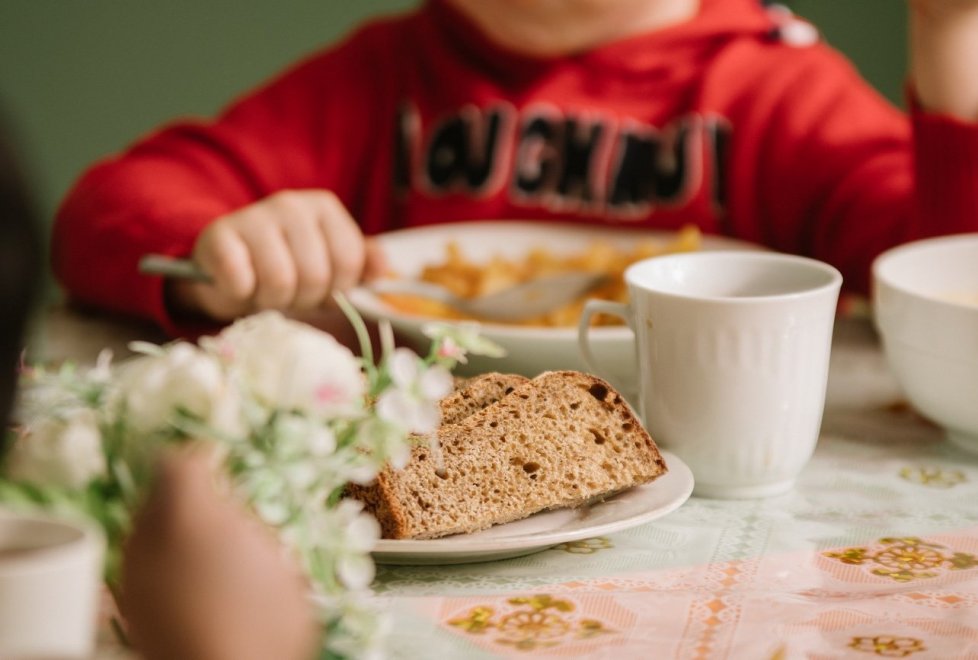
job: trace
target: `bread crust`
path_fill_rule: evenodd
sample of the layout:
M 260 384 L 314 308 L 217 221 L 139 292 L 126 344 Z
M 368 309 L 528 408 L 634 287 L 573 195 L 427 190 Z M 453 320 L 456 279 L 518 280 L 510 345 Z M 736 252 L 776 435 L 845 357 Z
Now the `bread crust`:
M 547 509 L 579 506 L 650 481 L 666 472 L 667 467 L 656 445 L 623 398 L 607 382 L 595 376 L 571 371 L 547 372 L 531 380 L 502 378 L 500 374 L 488 374 L 445 399 L 451 405 L 444 423 L 436 435 L 444 463 L 442 467 L 430 447 L 423 443 L 412 448 L 411 459 L 403 470 L 385 468 L 372 485 L 351 487 L 349 494 L 363 501 L 380 523 L 384 538 L 433 538 L 460 533 L 470 533 L 497 524 L 514 521 Z

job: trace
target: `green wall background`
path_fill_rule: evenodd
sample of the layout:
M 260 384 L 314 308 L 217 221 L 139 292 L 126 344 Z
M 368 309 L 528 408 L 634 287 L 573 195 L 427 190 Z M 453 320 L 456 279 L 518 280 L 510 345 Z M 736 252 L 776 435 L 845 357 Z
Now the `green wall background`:
M 232 98 L 306 53 L 339 37 L 362 19 L 383 12 L 401 11 L 416 5 L 418 0 L 25 0 L 0 0 L 0 104 L 14 127 L 35 185 L 40 211 L 49 219 L 62 195 L 87 164 L 120 148 L 164 121 L 180 116 L 212 114 Z M 795 0 L 788 4 L 820 26 L 828 41 L 849 55 L 868 79 L 894 101 L 901 103 L 906 37 L 904 5 L 894 0 Z

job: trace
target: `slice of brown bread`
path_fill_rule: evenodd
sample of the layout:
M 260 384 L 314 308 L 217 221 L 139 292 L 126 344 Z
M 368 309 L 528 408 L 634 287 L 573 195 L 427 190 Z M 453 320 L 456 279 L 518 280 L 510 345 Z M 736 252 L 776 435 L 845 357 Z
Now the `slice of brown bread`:
M 454 391 L 439 402 L 442 426 L 457 423 L 513 392 L 515 388 L 529 381 L 527 377 L 517 374 L 507 374 L 496 372 L 491 372 L 467 378 L 456 379 Z M 383 506 L 382 484 L 388 480 L 384 476 L 367 485 L 347 484 L 345 495 L 365 502 L 368 510 L 374 511 Z M 425 450 L 417 446 L 413 447 L 410 462 L 433 460 L 437 466 L 443 461 L 440 446 L 436 443 L 432 448 L 432 439 L 416 436 L 415 440 L 417 445 L 425 444 Z M 433 453 L 433 458 L 428 457 Z
M 468 378 L 457 385 L 455 391 L 440 401 L 442 425 L 457 423 L 472 414 L 482 409 L 507 395 L 520 385 L 528 381 L 527 377 L 516 374 L 507 374 L 493 372 Z
M 547 372 L 516 387 L 511 393 L 454 424 L 442 425 L 437 435 L 444 463 L 441 469 L 428 446 L 414 446 L 409 464 L 402 470 L 384 469 L 371 487 L 350 489 L 353 496 L 363 500 L 381 524 L 384 538 L 430 538 L 477 531 L 494 525 L 520 519 L 546 509 L 577 506 L 653 480 L 668 469 L 658 449 L 624 400 L 603 380 L 577 371 Z

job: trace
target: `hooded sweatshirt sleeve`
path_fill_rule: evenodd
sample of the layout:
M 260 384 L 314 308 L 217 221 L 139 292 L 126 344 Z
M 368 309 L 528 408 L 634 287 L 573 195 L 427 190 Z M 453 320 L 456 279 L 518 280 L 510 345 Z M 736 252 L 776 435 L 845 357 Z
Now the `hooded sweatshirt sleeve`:
M 896 244 L 925 237 L 978 230 L 978 126 L 912 107 L 910 120 L 872 89 L 843 57 L 823 44 L 801 49 L 784 46 L 767 47 L 760 66 L 741 68 L 755 73 L 743 80 L 744 103 L 730 102 L 739 132 L 731 166 L 731 230 L 782 250 L 807 254 L 839 266 L 846 278 L 846 288 L 866 294 L 870 287 L 870 263 L 880 252 Z
M 383 30 L 367 28 L 340 44 L 304 62 L 236 102 L 212 122 L 179 122 L 148 136 L 123 153 L 94 164 L 74 186 L 56 216 L 52 238 L 52 258 L 55 275 L 74 300 L 151 319 L 172 335 L 197 334 L 206 329 L 173 319 L 165 305 L 162 278 L 137 274 L 139 257 L 149 252 L 175 256 L 188 256 L 200 231 L 212 220 L 284 188 L 329 188 L 347 204 L 354 188 L 356 148 L 368 138 L 363 133 L 370 124 L 369 52 Z M 324 127 L 346 127 L 330 133 L 344 138 L 327 142 Z

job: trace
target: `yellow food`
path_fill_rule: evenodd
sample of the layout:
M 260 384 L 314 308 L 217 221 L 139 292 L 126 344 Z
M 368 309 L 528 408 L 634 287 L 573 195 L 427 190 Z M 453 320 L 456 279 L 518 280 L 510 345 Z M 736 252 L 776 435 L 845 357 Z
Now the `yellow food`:
M 944 300 L 970 306 L 978 306 L 978 291 L 956 291 L 954 292 L 949 292 L 941 296 Z
M 583 251 L 568 255 L 558 255 L 541 246 L 534 247 L 523 259 L 509 259 L 496 255 L 486 262 L 480 263 L 470 260 L 456 243 L 450 241 L 446 246 L 445 261 L 425 266 L 418 279 L 440 285 L 462 297 L 472 298 L 488 294 L 541 276 L 576 271 L 602 273 L 610 276 L 609 283 L 590 292 L 582 298 L 539 317 L 524 320 L 514 325 L 549 326 L 571 326 L 576 325 L 586 298 L 598 298 L 623 302 L 627 301 L 627 289 L 623 280 L 623 273 L 628 266 L 639 260 L 670 253 L 694 251 L 700 248 L 701 234 L 696 227 L 689 226 L 680 230 L 675 237 L 667 241 L 645 240 L 638 243 L 632 249 L 622 250 L 605 241 L 594 242 Z M 470 318 L 448 305 L 422 297 L 400 294 L 385 294 L 381 297 L 392 307 L 404 313 L 458 320 Z M 597 314 L 595 322 L 602 325 L 620 323 L 617 319 Z

